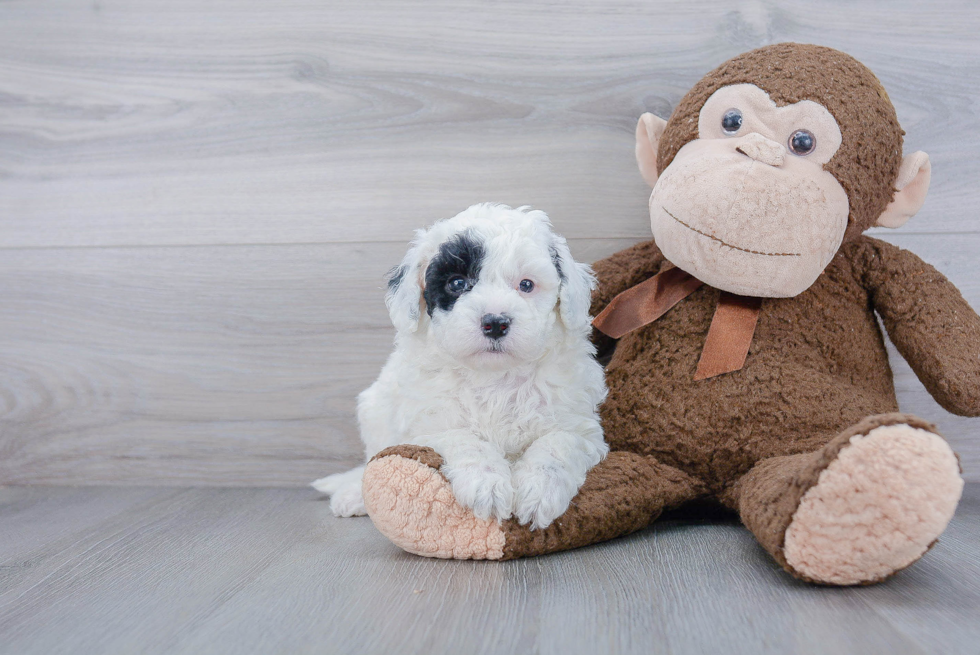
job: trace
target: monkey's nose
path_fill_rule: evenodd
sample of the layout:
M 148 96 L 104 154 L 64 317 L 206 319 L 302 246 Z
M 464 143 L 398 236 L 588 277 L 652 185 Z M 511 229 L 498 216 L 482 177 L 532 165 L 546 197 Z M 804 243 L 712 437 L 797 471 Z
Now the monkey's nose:
M 486 314 L 481 318 L 481 327 L 484 335 L 491 339 L 497 340 L 505 336 L 509 328 L 511 322 L 510 318 L 504 315 Z
M 736 147 L 736 151 L 749 157 L 757 161 L 773 166 L 782 166 L 786 152 L 786 148 L 778 143 L 767 138 L 757 133 L 751 133 L 739 139 Z

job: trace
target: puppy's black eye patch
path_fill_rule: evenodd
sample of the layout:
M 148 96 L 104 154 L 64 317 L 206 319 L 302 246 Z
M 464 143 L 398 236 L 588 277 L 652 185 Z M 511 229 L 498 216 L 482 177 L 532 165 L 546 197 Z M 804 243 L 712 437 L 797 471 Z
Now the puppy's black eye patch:
M 476 283 L 485 254 L 484 246 L 471 234 L 464 232 L 453 237 L 441 245 L 439 251 L 431 261 L 426 271 L 424 296 L 427 312 L 431 316 L 436 308 L 449 312 L 459 297 L 471 289 Z

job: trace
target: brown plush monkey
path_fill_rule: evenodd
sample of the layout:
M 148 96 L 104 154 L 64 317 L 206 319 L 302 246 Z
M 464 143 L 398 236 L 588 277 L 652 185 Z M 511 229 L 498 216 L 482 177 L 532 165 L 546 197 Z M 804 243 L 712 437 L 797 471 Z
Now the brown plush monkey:
M 650 203 L 653 238 L 595 264 L 600 284 L 591 309 L 604 333 L 595 334 L 599 351 L 612 355 L 606 371 L 610 393 L 601 413 L 611 455 L 593 470 L 567 512 L 546 530 L 533 531 L 514 522 L 481 521 L 454 502 L 433 451 L 405 445 L 380 453 L 367 468 L 363 495 L 373 521 L 392 541 L 409 551 L 437 557 L 508 559 L 582 546 L 636 531 L 667 510 L 699 501 L 716 502 L 737 512 L 765 549 L 792 575 L 818 583 L 855 584 L 879 581 L 917 560 L 936 540 L 954 513 L 963 485 L 955 455 L 929 422 L 899 412 L 878 315 L 896 346 L 937 401 L 956 415 L 980 416 L 980 320 L 946 277 L 911 253 L 861 234 L 873 225 L 899 227 L 923 205 L 931 172 L 924 152 L 902 157 L 902 132 L 889 98 L 874 74 L 847 54 L 818 46 L 779 44 L 739 55 L 708 74 L 681 101 L 668 122 L 646 113 L 637 127 L 637 157 L 642 174 L 653 188 Z

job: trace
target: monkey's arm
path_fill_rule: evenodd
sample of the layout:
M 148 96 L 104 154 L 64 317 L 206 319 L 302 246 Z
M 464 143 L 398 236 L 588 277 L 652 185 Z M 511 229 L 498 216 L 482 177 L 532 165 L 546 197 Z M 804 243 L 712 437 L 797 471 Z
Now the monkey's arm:
M 958 289 L 941 273 L 912 253 L 887 243 L 868 238 L 871 247 L 866 263 L 865 279 L 875 308 L 881 317 L 890 338 L 932 396 L 948 411 L 963 416 L 980 416 L 980 318 L 964 299 Z
M 652 239 L 627 248 L 592 264 L 598 280 L 598 288 L 593 292 L 590 315 L 595 316 L 604 309 L 615 296 L 656 274 L 664 260 L 664 256 Z M 593 328 L 592 339 L 598 351 L 597 357 L 602 361 L 603 357 L 610 355 L 617 341 Z

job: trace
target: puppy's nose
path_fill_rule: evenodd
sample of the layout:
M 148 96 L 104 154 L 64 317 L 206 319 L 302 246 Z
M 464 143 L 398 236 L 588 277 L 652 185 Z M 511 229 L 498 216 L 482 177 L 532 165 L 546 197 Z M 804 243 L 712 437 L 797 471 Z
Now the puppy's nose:
M 487 314 L 481 318 L 481 325 L 483 333 L 486 337 L 493 339 L 499 339 L 506 335 L 512 320 L 508 317 L 503 315 Z

